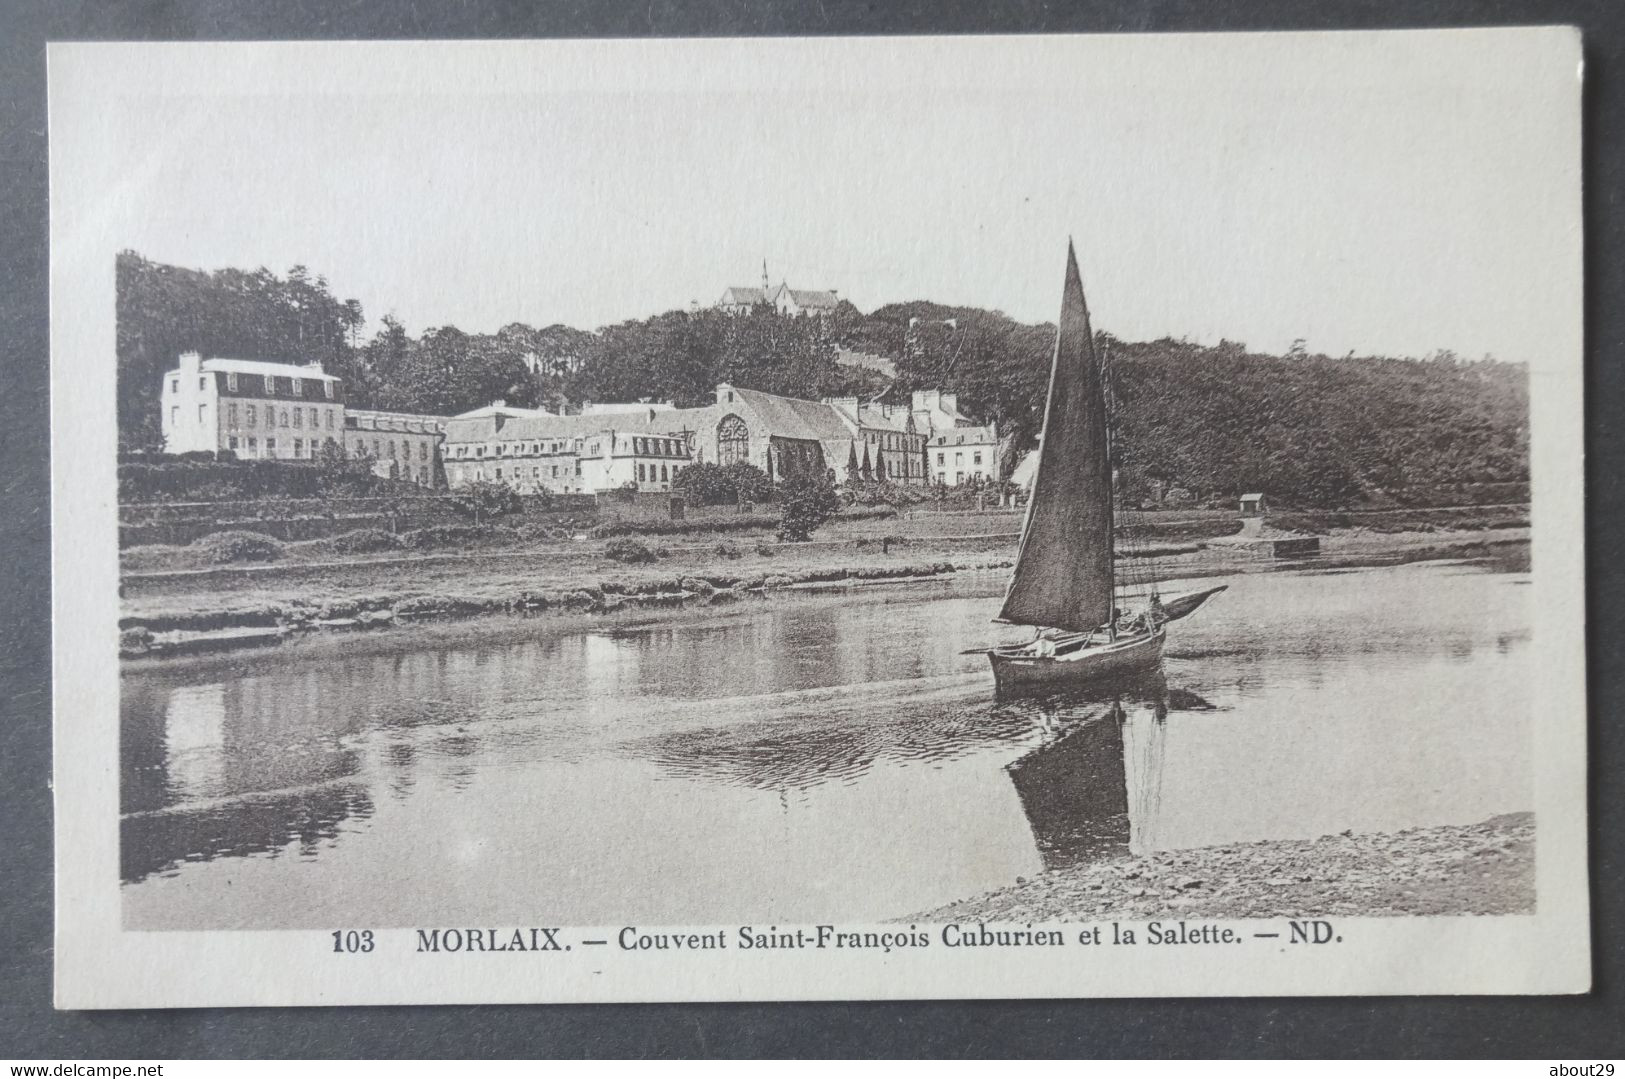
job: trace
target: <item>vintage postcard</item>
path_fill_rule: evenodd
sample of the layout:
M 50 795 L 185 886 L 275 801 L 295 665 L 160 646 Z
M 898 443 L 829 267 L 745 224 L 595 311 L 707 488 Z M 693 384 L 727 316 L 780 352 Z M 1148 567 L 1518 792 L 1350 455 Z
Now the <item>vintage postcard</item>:
M 1564 27 L 1412 32 L 1067 37 L 56 45 L 49 50 L 52 312 L 58 1006 L 66 1008 L 389 1003 L 1584 992 L 1590 986 L 1585 795 L 1579 34 Z

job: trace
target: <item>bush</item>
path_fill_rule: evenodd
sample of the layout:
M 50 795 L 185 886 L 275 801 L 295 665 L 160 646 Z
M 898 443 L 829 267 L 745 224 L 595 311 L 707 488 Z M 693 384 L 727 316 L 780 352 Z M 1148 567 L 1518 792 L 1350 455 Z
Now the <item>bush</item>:
M 533 524 L 520 526 L 517 530 L 519 537 L 527 543 L 567 541 L 573 538 L 573 532 L 570 528 L 560 525 Z
M 927 500 L 933 497 L 927 488 L 912 487 L 881 481 L 860 481 L 848 483 L 845 489 L 846 499 L 850 504 L 868 507 L 887 506 L 911 506 Z
M 512 488 L 502 483 L 487 481 L 478 481 L 459 488 L 452 493 L 451 504 L 458 513 L 471 520 L 477 525 L 493 517 L 520 512 L 523 507 L 521 496 Z
M 718 505 L 763 501 L 772 498 L 773 487 L 765 472 L 752 465 L 739 463 L 723 466 L 707 463 L 686 466 L 672 483 L 673 492 L 681 493 L 697 504 Z
M 763 470 L 755 466 L 743 463 L 737 463 L 722 467 L 727 481 L 732 484 L 742 502 L 758 502 L 771 501 L 775 495 L 774 486 Z
M 716 553 L 720 556 L 731 560 L 741 558 L 741 552 L 734 544 L 723 542 L 716 547 Z
M 775 528 L 778 522 L 775 516 L 761 514 L 742 514 L 721 518 L 694 518 L 685 520 L 613 521 L 595 526 L 590 532 L 593 538 L 605 539 L 629 535 L 676 535 L 700 532 L 730 532 Z
M 374 459 L 366 453 L 351 457 L 344 448 L 332 441 L 327 441 L 320 447 L 316 458 L 317 486 L 320 493 L 327 498 L 364 497 L 372 494 L 382 486 L 390 485 L 373 471 Z
M 334 551 L 347 554 L 376 552 L 399 549 L 402 545 L 400 539 L 392 533 L 379 529 L 362 529 L 342 534 L 331 538 L 327 543 Z
M 415 549 L 431 549 L 449 547 L 465 547 L 497 540 L 512 540 L 517 536 L 512 530 L 495 526 L 483 525 L 434 525 L 404 533 L 399 537 L 404 546 Z
M 273 537 L 257 532 L 232 530 L 213 533 L 199 538 L 190 545 L 200 551 L 212 562 L 219 563 L 254 562 L 272 561 L 283 555 L 283 545 Z
M 151 631 L 143 626 L 135 626 L 122 630 L 120 634 L 119 648 L 121 653 L 139 654 L 147 651 L 153 643 L 154 637 Z
M 621 538 L 610 542 L 604 549 L 604 556 L 616 562 L 629 564 L 650 563 L 657 561 L 658 556 L 641 542 L 627 538 Z
M 423 489 L 407 482 L 383 479 L 372 473 L 373 459 L 369 456 L 348 456 L 335 444 L 324 444 L 315 460 L 254 459 L 238 460 L 229 452 L 170 455 L 122 456 L 118 466 L 119 501 L 133 503 L 157 501 L 201 502 L 208 501 L 251 501 L 280 498 L 325 498 L 366 497 L 393 492 L 413 496 L 424 494 Z
M 778 535 L 783 541 L 798 542 L 809 540 L 812 533 L 842 508 L 842 500 L 836 488 L 825 474 L 789 476 L 779 487 L 781 517 Z

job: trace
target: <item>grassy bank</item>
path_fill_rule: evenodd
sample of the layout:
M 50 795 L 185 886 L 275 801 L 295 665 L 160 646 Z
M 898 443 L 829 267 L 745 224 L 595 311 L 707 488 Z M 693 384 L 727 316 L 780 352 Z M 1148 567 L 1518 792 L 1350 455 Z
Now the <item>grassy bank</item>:
M 600 550 L 606 540 L 625 536 L 668 551 L 739 549 L 746 552 L 776 546 L 777 517 L 768 512 L 686 520 L 613 520 L 585 527 L 573 518 L 500 520 L 481 524 L 449 523 L 398 531 L 370 527 L 314 539 L 286 541 L 254 532 L 252 523 L 183 545 L 133 546 L 121 553 L 121 570 L 126 580 L 269 565 L 290 567 L 411 561 L 425 558 Z M 853 506 L 828 523 L 814 536 L 816 545 L 998 538 L 1013 539 L 1021 527 L 1021 511 L 946 512 Z M 1527 527 L 1525 506 L 1409 510 L 1285 512 L 1268 516 L 1268 528 L 1314 534 L 1353 533 L 1397 534 L 1480 531 Z M 1135 514 L 1132 525 L 1136 548 L 1164 554 L 1238 532 L 1242 524 L 1232 511 L 1187 510 Z
M 1013 513 L 842 518 L 825 527 L 812 543 L 784 544 L 764 535 L 721 532 L 635 537 L 650 549 L 653 561 L 634 565 L 606 557 L 613 540 L 471 536 L 467 548 L 449 550 L 400 548 L 337 550 L 327 541 L 307 546 L 289 544 L 269 563 L 183 565 L 124 573 L 120 627 L 126 654 L 239 646 L 307 629 L 352 628 L 508 612 L 604 613 L 628 605 L 677 606 L 726 594 L 831 584 L 935 578 L 971 571 L 1004 571 L 1013 562 L 1020 519 Z M 1326 536 L 1317 566 L 1357 565 L 1426 558 L 1482 556 L 1526 539 L 1527 530 L 1387 533 L 1354 528 Z M 1252 549 L 1206 548 L 1188 537 L 1235 529 L 1235 517 L 1183 516 L 1164 521 L 1153 570 L 1162 579 L 1272 570 L 1282 564 Z
M 1413 829 L 1393 833 L 1345 834 L 1309 840 L 1269 841 L 1146 855 L 1068 868 L 903 920 L 1029 922 L 1116 917 L 1137 920 L 1163 917 L 1208 918 L 1530 914 L 1535 910 L 1534 816 L 1519 812 L 1474 824 Z

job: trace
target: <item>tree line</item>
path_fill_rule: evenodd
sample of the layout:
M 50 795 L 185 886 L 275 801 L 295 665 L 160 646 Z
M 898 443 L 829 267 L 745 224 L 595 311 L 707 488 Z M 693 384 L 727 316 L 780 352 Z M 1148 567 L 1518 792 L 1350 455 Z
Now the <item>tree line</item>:
M 512 323 L 488 335 L 440 325 L 413 337 L 391 315 L 368 337 L 361 303 L 335 296 L 325 279 L 299 266 L 280 276 L 267 269 L 203 271 L 167 266 L 128 251 L 117 256 L 117 362 L 121 448 L 150 449 L 159 445 L 159 382 L 181 352 L 303 363 L 316 360 L 344 379 L 350 406 L 449 415 L 504 399 L 515 406 L 559 408 L 584 401 L 670 400 L 682 407 L 709 403 L 718 381 L 804 399 L 851 394 L 902 402 L 917 388 L 957 392 L 961 411 L 977 421 L 998 423 L 1005 470 L 1037 442 L 1056 328 L 1020 323 L 997 311 L 917 302 L 890 304 L 866 315 L 845 301 L 827 318 L 786 318 L 766 308 L 741 316 L 710 309 L 672 311 L 587 331 Z M 1438 351 L 1425 358 L 1317 354 L 1300 342 L 1283 355 L 1260 353 L 1228 340 L 1211 347 L 1174 339 L 1127 343 L 1101 332 L 1098 343 L 1112 371 L 1115 452 L 1122 483 L 1137 497 L 1181 487 L 1197 500 L 1259 489 L 1283 501 L 1319 506 L 1348 504 L 1400 488 L 1527 480 L 1528 390 L 1524 366 Z M 835 362 L 843 347 L 885 356 L 896 363 L 896 380 Z

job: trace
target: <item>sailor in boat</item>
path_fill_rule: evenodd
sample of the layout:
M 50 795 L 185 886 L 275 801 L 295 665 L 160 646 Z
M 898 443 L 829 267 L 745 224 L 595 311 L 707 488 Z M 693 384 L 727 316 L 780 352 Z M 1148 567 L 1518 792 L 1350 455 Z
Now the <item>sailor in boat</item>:
M 1145 609 L 1129 617 L 1124 617 L 1121 612 L 1117 612 L 1117 638 L 1151 634 L 1170 620 L 1161 603 L 1160 596 L 1152 592 Z

